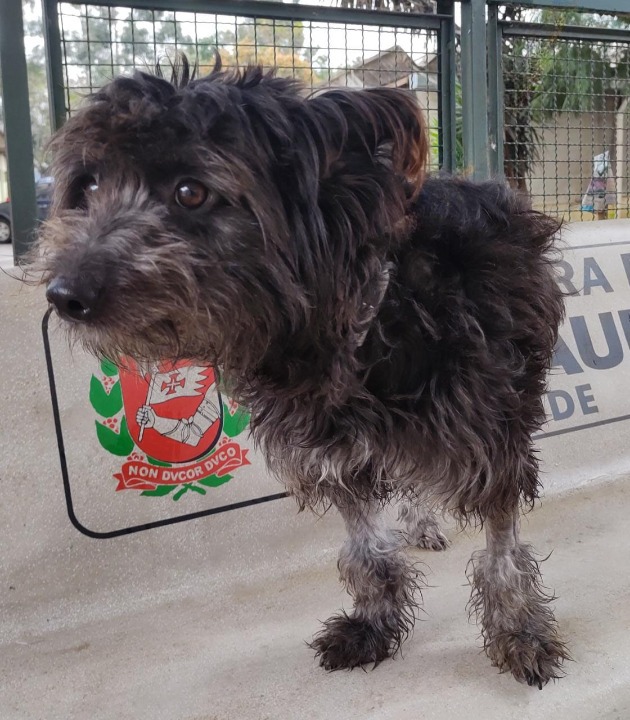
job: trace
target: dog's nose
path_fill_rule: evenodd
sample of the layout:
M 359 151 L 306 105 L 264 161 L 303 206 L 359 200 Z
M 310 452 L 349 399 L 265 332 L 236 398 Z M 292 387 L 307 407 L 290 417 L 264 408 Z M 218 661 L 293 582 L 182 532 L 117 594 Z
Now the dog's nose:
M 100 293 L 98 287 L 86 281 L 75 281 L 62 277 L 56 277 L 47 285 L 46 296 L 49 302 L 53 304 L 60 316 L 76 321 L 86 322 L 93 319 L 98 308 Z

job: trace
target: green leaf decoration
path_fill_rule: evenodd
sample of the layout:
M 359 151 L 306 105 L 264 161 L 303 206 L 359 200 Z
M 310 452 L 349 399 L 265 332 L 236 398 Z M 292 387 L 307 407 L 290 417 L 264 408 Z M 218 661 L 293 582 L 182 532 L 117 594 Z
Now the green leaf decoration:
M 111 377 L 119 374 L 119 369 L 114 363 L 107 359 L 103 359 L 101 362 L 101 369 L 103 373 L 107 376 Z
M 223 402 L 223 431 L 225 435 L 231 438 L 241 434 L 246 428 L 249 422 L 250 414 L 243 409 L 239 408 L 234 415 L 231 415 L 226 404 Z
M 146 490 L 139 493 L 143 496 L 154 496 L 159 497 L 164 496 L 168 494 L 174 490 L 178 486 L 174 485 L 159 485 L 153 490 Z
M 172 499 L 177 502 L 182 496 L 188 492 L 191 488 L 190 484 L 187 483 L 179 487 L 178 491 L 174 494 Z
M 155 466 L 164 467 L 172 467 L 172 464 L 158 460 L 149 456 L 147 456 L 147 462 Z
M 89 398 L 91 404 L 98 414 L 104 417 L 109 418 L 114 416 L 123 408 L 123 400 L 120 382 L 117 382 L 113 385 L 109 394 L 106 391 L 100 380 L 93 374 L 90 384 L 90 393 Z
M 215 475 L 205 478 L 198 480 L 197 482 L 208 487 L 217 487 L 228 482 L 233 476 L 226 474 L 225 476 L 219 477 Z
M 123 417 L 121 423 L 119 432 L 117 433 L 99 422 L 95 420 L 97 435 L 100 443 L 104 449 L 113 454 L 119 456 L 128 456 L 134 448 L 134 442 L 129 433 L 125 417 Z

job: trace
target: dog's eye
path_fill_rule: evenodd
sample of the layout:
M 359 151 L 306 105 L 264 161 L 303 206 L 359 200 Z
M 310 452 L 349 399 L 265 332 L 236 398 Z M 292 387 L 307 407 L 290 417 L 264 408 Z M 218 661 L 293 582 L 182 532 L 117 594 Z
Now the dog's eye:
M 175 194 L 175 199 L 178 205 L 186 209 L 195 209 L 201 207 L 208 197 L 208 191 L 206 187 L 198 181 L 192 180 L 185 180 L 176 187 Z
M 68 207 L 85 210 L 87 209 L 87 198 L 98 191 L 99 187 L 98 180 L 93 176 L 86 176 L 77 179 L 73 185 L 68 198 Z

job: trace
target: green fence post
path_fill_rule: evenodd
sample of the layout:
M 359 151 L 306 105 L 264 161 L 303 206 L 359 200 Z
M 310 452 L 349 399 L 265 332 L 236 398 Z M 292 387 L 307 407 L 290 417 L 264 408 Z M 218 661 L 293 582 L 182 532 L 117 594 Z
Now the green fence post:
M 494 176 L 503 177 L 504 171 L 504 99 L 502 48 L 502 31 L 499 21 L 499 11 L 497 6 L 489 6 L 488 11 L 488 62 L 489 112 L 490 172 Z
M 488 178 L 490 174 L 489 153 L 488 106 L 487 63 L 486 0 L 463 0 L 461 8 L 462 19 L 461 42 L 463 124 L 464 159 L 465 171 L 474 179 L 480 180 Z
M 438 112 L 440 133 L 439 142 L 439 164 L 440 168 L 453 173 L 456 169 L 456 44 L 454 9 L 454 0 L 438 0 L 437 9 L 439 14 L 449 16 L 442 20 L 438 37 Z
M 65 121 L 67 116 L 63 70 L 62 47 L 58 21 L 58 0 L 42 0 L 44 38 L 45 44 L 51 125 L 53 132 L 59 129 Z
M 33 240 L 37 216 L 31 124 L 23 25 L 22 0 L 0 0 L 0 72 L 2 87 L 11 207 L 13 250 L 15 264 L 26 253 Z

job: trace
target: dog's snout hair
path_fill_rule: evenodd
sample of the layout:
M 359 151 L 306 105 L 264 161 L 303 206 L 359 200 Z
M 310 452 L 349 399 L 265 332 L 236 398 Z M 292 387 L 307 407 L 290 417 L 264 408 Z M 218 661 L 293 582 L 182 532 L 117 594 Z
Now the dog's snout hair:
M 406 226 L 405 203 L 420 190 L 426 165 L 427 141 L 423 115 L 413 97 L 403 92 L 336 90 L 308 99 L 294 81 L 266 75 L 258 67 L 239 72 L 223 72 L 219 65 L 208 78 L 175 84 L 143 73 L 116 80 L 95 95 L 61 130 L 52 143 L 55 181 L 51 222 L 44 227 L 38 251 L 45 283 L 69 269 L 94 264 L 107 267 L 109 292 L 96 324 L 73 325 L 72 332 L 90 351 L 111 356 L 142 352 L 142 356 L 194 354 L 242 375 L 273 346 L 286 343 L 291 335 L 317 332 L 331 349 L 365 320 L 361 297 L 381 273 L 381 263 L 373 249 L 365 246 L 358 255 L 352 239 L 357 232 L 376 238 L 394 237 Z M 204 184 L 209 199 L 199 209 L 186 210 L 173 201 L 177 185 L 188 178 Z M 120 316 L 140 317 L 149 303 L 151 324 L 171 328 L 169 342 L 156 345 L 148 323 L 125 335 L 117 321 Z M 211 317 L 213 338 L 198 338 L 198 328 Z M 352 283 L 343 276 L 353 266 Z
M 172 321 L 179 315 L 184 318 L 197 303 L 196 284 L 191 270 L 194 260 L 187 259 L 175 235 L 165 222 L 166 213 L 162 204 L 151 198 L 148 190 L 133 179 L 126 183 L 119 182 L 111 187 L 101 186 L 90 200 L 90 207 L 57 209 L 41 230 L 39 266 L 43 268 L 43 280 L 47 283 L 49 299 L 61 315 L 72 320 L 73 337 L 97 353 L 119 358 L 125 353 L 140 357 L 152 357 L 157 351 L 164 356 L 180 356 L 184 331 Z M 119 332 L 128 333 L 129 311 L 136 313 L 135 327 L 152 348 L 148 353 L 141 343 L 129 338 L 131 345 L 119 342 Z M 160 301 L 159 294 L 170 291 L 171 298 Z M 147 292 L 155 299 L 146 303 Z
M 353 612 L 332 617 L 312 643 L 324 667 L 331 669 L 377 662 L 394 653 L 413 625 L 420 577 L 379 515 L 383 502 L 402 497 L 407 538 L 420 547 L 440 549 L 447 545 L 433 511 L 441 506 L 463 522 L 482 521 L 488 530 L 488 547 L 473 562 L 473 610 L 478 611 L 487 653 L 496 666 L 537 687 L 558 676 L 567 653 L 541 587 L 538 565 L 528 546 L 519 540 L 517 517 L 520 505 L 531 506 L 539 494 L 538 462 L 531 437 L 544 421 L 542 396 L 564 307 L 551 265 L 558 222 L 532 210 L 527 201 L 497 181 L 475 184 L 460 178 L 426 176 L 428 142 L 424 118 L 413 93 L 398 89 L 332 90 L 308 96 L 298 84 L 255 68 L 226 73 L 219 64 L 209 76 L 194 81 L 187 71 L 174 83 L 142 73 L 116 79 L 93 96 L 53 139 L 55 189 L 51 219 L 43 226 L 36 265 L 72 335 L 90 351 L 117 360 L 191 359 L 216 365 L 236 398 L 250 408 L 252 432 L 268 463 L 304 507 L 338 506 L 349 533 L 338 568 L 355 602 Z

